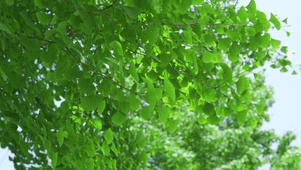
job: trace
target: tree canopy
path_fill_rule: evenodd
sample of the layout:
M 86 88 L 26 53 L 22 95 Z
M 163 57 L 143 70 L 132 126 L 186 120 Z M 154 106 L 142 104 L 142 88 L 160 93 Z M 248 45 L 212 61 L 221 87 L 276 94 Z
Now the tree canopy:
M 287 55 L 288 49 L 268 33 L 270 29 L 280 30 L 282 25 L 287 23 L 287 19 L 279 20 L 273 13 L 268 16 L 257 9 L 255 1 L 251 0 L 247 6 L 237 6 L 237 1 L 217 0 L 92 0 L 59 0 L 55 1 L 41 0 L 26 1 L 16 0 L 0 1 L 0 54 L 0 142 L 2 148 L 8 147 L 14 154 L 13 161 L 16 169 L 175 169 L 255 169 L 266 164 L 276 169 L 301 169 L 299 149 L 290 145 L 295 136 L 290 132 L 280 138 L 272 131 L 264 131 L 260 129 L 263 122 L 268 120 L 267 110 L 272 104 L 272 90 L 264 84 L 262 68 L 267 63 L 283 72 L 287 72 L 291 64 Z M 277 144 L 276 150 L 272 144 Z

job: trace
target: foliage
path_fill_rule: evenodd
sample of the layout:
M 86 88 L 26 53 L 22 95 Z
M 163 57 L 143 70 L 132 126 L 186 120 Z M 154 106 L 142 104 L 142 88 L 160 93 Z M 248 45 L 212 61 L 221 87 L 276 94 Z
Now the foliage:
M 261 73 L 253 72 L 269 61 L 273 67 L 285 72 L 291 64 L 287 57 L 287 47 L 281 46 L 281 42 L 271 37 L 267 30 L 273 27 L 279 30 L 286 20 L 280 21 L 272 13 L 268 21 L 266 14 L 256 9 L 254 0 L 246 7 L 237 8 L 233 2 L 214 0 L 141 1 L 137 0 L 61 0 L 55 1 L 37 0 L 31 1 L 7 0 L 0 2 L 1 15 L 0 26 L 1 37 L 0 98 L 0 125 L 1 147 L 8 147 L 16 155 L 13 159 L 16 169 L 27 169 L 25 167 L 77 169 L 143 169 L 147 168 L 178 169 L 209 169 L 213 167 L 225 169 L 238 168 L 252 169 L 265 163 L 257 158 L 265 154 L 258 145 L 263 145 L 268 151 L 267 155 L 271 155 L 270 146 L 273 141 L 280 141 L 279 148 L 270 162 L 275 168 L 289 166 L 299 167 L 299 150 L 289 148 L 292 135 L 280 138 L 269 132 L 263 132 L 258 129 L 264 119 L 268 118 L 265 112 L 270 103 L 271 95 L 262 83 Z

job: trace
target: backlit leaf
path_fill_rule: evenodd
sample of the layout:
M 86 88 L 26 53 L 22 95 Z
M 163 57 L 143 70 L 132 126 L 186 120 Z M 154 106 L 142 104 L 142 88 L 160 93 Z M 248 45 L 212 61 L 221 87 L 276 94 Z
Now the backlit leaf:
M 222 38 L 224 39 L 219 39 L 218 44 L 218 48 L 225 51 L 228 51 L 229 48 L 231 43 L 231 39 L 227 38 Z
M 164 80 L 164 89 L 172 101 L 175 101 L 175 89 L 173 85 L 169 80 L 167 75 L 169 74 L 165 73 Z
M 237 62 L 239 58 L 239 53 L 241 49 L 240 45 L 234 42 L 233 42 L 231 46 L 230 47 L 228 56 L 229 60 L 233 62 Z
M 231 81 L 232 79 L 232 71 L 230 67 L 226 64 L 222 63 L 220 63 L 221 68 L 222 66 L 223 72 L 223 81 Z
M 169 120 L 167 123 L 167 125 L 169 129 L 172 133 L 176 131 L 178 127 L 178 125 L 180 122 L 180 120 L 178 119 L 176 120 Z
M 114 142 L 111 147 L 111 149 L 116 156 L 120 155 L 119 154 L 118 150 L 115 145 Z
M 220 119 L 214 114 L 212 115 L 207 118 L 207 122 L 210 124 L 218 124 L 220 121 Z
M 242 111 L 237 114 L 237 118 L 239 125 L 242 125 L 245 121 L 247 116 L 247 112 L 249 111 L 245 110 L 243 111 Z
M 276 17 L 275 15 L 271 13 L 270 20 L 270 22 L 272 22 L 277 30 L 280 30 L 281 26 L 280 22 Z
M 107 144 L 110 144 L 113 140 L 114 139 L 113 132 L 111 129 L 112 128 L 110 128 L 106 130 L 104 134 L 105 142 L 106 140 Z
M 180 13 L 184 13 L 187 12 L 192 3 L 192 0 L 183 0 L 180 5 L 178 9 Z
M 203 52 L 203 57 L 202 58 L 204 63 L 211 63 L 213 59 L 214 55 L 214 54 L 209 52 L 205 52 L 204 54 Z
M 158 119 L 158 120 L 164 122 L 162 123 L 166 123 L 168 119 L 169 115 L 169 111 L 170 112 L 168 108 L 166 107 L 161 108 L 161 107 L 157 109 L 159 118 Z
M 206 124 L 207 123 L 207 119 L 202 115 L 200 115 L 198 119 L 198 123 L 201 124 Z
M 247 6 L 246 8 L 247 8 L 249 12 L 254 14 L 255 12 L 256 14 L 256 5 L 255 0 L 251 0 Z
M 110 149 L 109 144 L 105 141 L 104 143 L 103 141 L 102 147 L 101 147 L 104 154 L 105 155 L 107 156 L 110 155 Z
M 112 117 L 112 121 L 114 124 L 119 126 L 123 124 L 126 119 L 126 116 L 121 113 L 117 112 L 119 113 L 115 113 Z
M 245 91 L 249 89 L 250 84 L 249 83 L 249 79 L 243 76 L 236 82 L 236 84 L 237 90 L 239 94 L 241 94 Z
M 113 41 L 109 44 L 112 49 L 114 50 L 114 54 L 116 54 L 118 56 L 122 57 L 123 55 L 123 48 L 119 41 L 115 40 Z
M 266 103 L 264 100 L 256 104 L 255 105 L 256 109 L 259 114 L 262 114 L 265 108 L 266 104 Z

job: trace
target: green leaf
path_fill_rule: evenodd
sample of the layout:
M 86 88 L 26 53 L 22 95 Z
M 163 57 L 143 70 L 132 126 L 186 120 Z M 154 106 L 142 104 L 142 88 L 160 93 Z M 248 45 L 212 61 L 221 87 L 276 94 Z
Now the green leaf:
M 257 50 L 261 45 L 262 44 L 262 40 L 260 36 L 261 33 L 259 33 L 254 36 L 250 38 L 250 40 L 249 49 L 253 51 Z
M 102 145 L 102 150 L 105 156 L 109 156 L 110 154 L 110 148 L 107 142 L 105 140 Z
M 192 33 L 186 30 L 184 30 L 183 34 L 185 42 L 189 44 L 192 44 L 192 34 L 191 36 Z
M 43 0 L 34 0 L 34 2 L 35 6 L 36 6 L 41 9 L 44 9 L 45 7 L 44 2 L 43 4 Z
M 170 63 L 170 62 L 173 58 L 171 54 L 167 54 L 166 53 L 159 55 L 159 57 L 160 62 L 161 60 L 160 65 L 164 67 Z M 175 53 L 174 55 L 176 55 Z
M 279 30 L 281 29 L 281 25 L 279 20 L 277 19 L 275 15 L 271 13 L 270 20 L 270 22 L 272 22 L 276 29 Z
M 221 68 L 222 66 L 223 72 L 223 81 L 227 82 L 232 80 L 232 70 L 228 65 L 224 63 L 220 63 Z
M 250 104 L 252 100 L 252 97 L 249 91 L 245 91 L 242 95 L 243 95 L 243 99 L 245 100 L 246 104 Z
M 246 6 L 248 7 L 246 7 L 251 14 L 255 14 L 256 12 L 256 4 L 254 0 L 251 0 L 249 4 Z
M 210 14 L 214 14 L 215 12 L 214 8 L 207 2 L 206 2 L 202 4 L 202 8 L 203 8 L 205 13 Z
M 12 35 L 12 31 L 3 23 L 0 22 L 0 30 L 4 31 L 9 34 Z
M 202 58 L 204 63 L 219 63 L 221 62 L 223 58 L 222 58 L 221 54 L 208 52 L 204 52 L 203 55 L 203 56 Z
M 86 96 L 82 98 L 81 103 L 82 107 L 88 111 L 94 110 L 98 108 L 99 105 L 101 105 L 102 99 L 102 97 L 98 95 L 88 95 L 90 96 Z
M 8 77 L 7 76 L 5 72 L 3 71 L 1 67 L 0 68 L 0 72 L 2 79 L 6 82 Z
M 290 36 L 290 32 L 286 31 L 287 38 L 288 37 Z
M 247 116 L 247 112 L 249 111 L 246 110 L 242 110 L 244 111 L 239 112 L 237 116 L 236 115 L 238 122 L 238 124 L 241 125 L 245 122 Z
M 95 147 L 94 149 L 93 145 L 86 145 L 85 148 L 85 150 L 88 156 L 91 157 L 95 155 Z
M 260 32 L 264 31 L 268 31 L 270 27 L 270 24 L 265 13 L 257 10 L 256 16 L 257 16 L 258 23 L 259 25 L 259 21 L 262 26 L 262 28 L 263 30 L 258 29 L 257 31 Z
M 68 133 L 67 132 L 62 129 L 64 128 L 60 128 L 56 134 L 57 139 L 60 147 L 61 147 L 64 141 L 64 138 L 67 137 Z
M 174 103 L 175 99 L 175 89 L 173 85 L 169 80 L 168 78 L 168 74 L 169 73 L 165 72 L 164 81 L 164 89 L 169 96 L 169 97 Z
M 143 107 L 140 112 L 141 117 L 146 120 L 150 119 L 153 115 L 153 107 L 147 106 L 145 107 Z
M 106 102 L 107 101 L 103 100 L 99 103 L 101 104 L 98 104 L 98 108 L 96 109 L 98 109 L 98 113 L 102 113 L 104 110 L 106 106 Z
M 202 35 L 202 37 L 206 45 L 215 46 L 216 45 L 215 41 L 215 37 L 213 35 L 209 34 L 206 34 Z
M 13 5 L 14 4 L 14 0 L 5 0 L 6 4 L 9 5 Z
M 240 21 L 246 22 L 247 16 L 248 18 L 248 13 L 243 5 L 242 8 L 241 6 L 237 13 L 238 17 L 242 20 Z
M 27 26 L 32 29 L 35 30 L 36 30 L 36 26 L 35 25 L 27 15 L 23 12 L 23 11 L 19 13 L 24 20 Z
M 215 102 L 217 100 L 216 95 L 217 91 L 214 89 L 210 87 L 204 87 L 203 90 L 204 99 L 208 102 Z
M 241 49 L 240 45 L 237 43 L 233 42 L 231 46 L 230 47 L 228 57 L 231 62 L 237 62 L 239 58 L 239 54 Z
M 236 84 L 237 90 L 239 94 L 241 94 L 247 90 L 248 90 L 250 85 L 249 84 L 249 79 L 243 76 L 236 82 Z
M 95 127 L 98 131 L 102 129 L 102 124 L 101 120 L 97 119 L 95 119 L 94 118 L 93 123 Z
M 2 51 L 5 51 L 5 40 L 4 39 L 0 39 L 1 43 Z
M 123 57 L 123 48 L 120 42 L 116 40 L 112 41 L 109 45 L 114 51 L 114 55 L 115 54 L 120 57 Z
M 126 119 L 126 116 L 123 114 L 119 112 L 117 113 L 115 113 L 112 117 L 112 121 L 115 125 L 120 126 L 123 124 Z
M 142 32 L 142 37 L 141 37 L 143 41 L 147 42 L 148 41 L 151 45 L 155 44 L 158 39 L 159 35 L 159 31 L 158 27 L 149 27 L 149 28 Z
M 83 20 L 84 24 L 84 25 L 87 29 L 88 30 L 92 30 L 93 28 L 93 23 L 91 17 L 87 14 L 89 13 L 79 10 L 78 9 L 78 13 L 81 19 Z M 85 30 L 84 32 L 86 32 Z
M 182 1 L 178 9 L 177 10 L 178 12 L 183 14 L 186 13 L 192 4 L 192 0 L 182 0 Z
M 129 69 L 130 73 L 137 82 L 139 82 L 139 77 L 137 73 L 136 68 L 133 62 L 131 60 Z
M 287 18 L 286 18 L 282 20 L 283 23 L 288 24 L 287 20 L 289 19 Z
M 111 128 L 110 128 L 106 130 L 104 134 L 105 142 L 106 140 L 107 144 L 110 144 L 113 140 L 114 136 L 113 138 L 113 130 L 112 132 Z
M 275 51 L 278 49 L 281 43 L 281 41 L 277 40 L 272 38 L 271 40 L 272 50 Z
M 51 155 L 52 155 L 51 159 L 51 163 L 52 167 L 56 167 L 58 158 L 58 152 L 52 152 Z
M 225 117 L 230 115 L 234 112 L 232 110 L 226 107 L 217 107 L 216 112 L 219 116 Z
M 218 46 L 217 47 L 221 50 L 228 51 L 229 48 L 231 43 L 231 39 L 227 38 L 221 38 L 223 39 L 219 39 L 218 44 Z
M 167 123 L 168 127 L 171 133 L 172 131 L 172 133 L 175 132 L 177 130 L 178 124 L 182 121 L 179 119 L 175 119 L 177 120 L 169 120 Z
M 165 124 L 167 121 L 169 116 L 169 112 L 170 112 L 168 108 L 166 107 L 159 107 L 158 109 L 157 107 L 158 116 L 158 120 L 163 122 Z
M 203 3 L 204 0 L 192 0 L 192 4 L 195 5 L 201 5 L 199 4 Z
M 203 107 L 203 111 L 206 115 L 210 116 L 214 114 L 215 112 L 215 110 L 213 104 L 209 103 L 205 103 Z
M 200 115 L 198 119 L 198 123 L 201 124 L 206 124 L 207 123 L 207 119 L 202 115 Z
M 41 12 L 37 12 L 36 15 L 38 19 L 41 24 L 45 25 L 49 24 L 50 20 L 51 22 L 52 17 L 51 16 L 46 14 L 47 13 Z
M 90 79 L 82 77 L 79 80 L 79 85 L 78 83 L 79 91 L 79 92 L 87 94 L 91 94 L 95 92 L 95 88 L 93 84 L 93 79 L 90 78 Z
M 129 97 L 130 104 L 130 108 L 133 110 L 135 110 L 139 109 L 139 108 L 141 104 L 140 100 L 138 99 L 137 99 L 136 95 L 135 95 L 131 93 Z
M 264 34 L 265 35 L 261 36 L 261 41 L 260 45 L 262 48 L 266 48 L 270 45 L 271 41 L 271 39 L 270 34 L 266 34 L 268 33 Z
M 94 169 L 95 168 L 94 165 L 94 159 L 91 158 L 85 161 L 85 165 L 86 169 Z
M 115 145 L 114 142 L 111 147 L 111 149 L 116 156 L 120 155 L 119 154 L 118 150 Z
M 123 6 L 123 8 L 125 11 L 128 17 L 134 20 L 136 20 L 139 14 L 139 8 L 136 8 L 128 6 Z
M 211 63 L 213 59 L 214 55 L 213 53 L 209 52 L 204 52 L 203 55 L 202 59 L 204 63 Z
M 210 124 L 218 124 L 220 121 L 220 119 L 214 114 L 212 115 L 207 118 L 207 122 Z
M 266 103 L 264 100 L 256 104 L 255 105 L 256 109 L 258 113 L 258 114 L 262 114 L 264 111 L 266 104 Z

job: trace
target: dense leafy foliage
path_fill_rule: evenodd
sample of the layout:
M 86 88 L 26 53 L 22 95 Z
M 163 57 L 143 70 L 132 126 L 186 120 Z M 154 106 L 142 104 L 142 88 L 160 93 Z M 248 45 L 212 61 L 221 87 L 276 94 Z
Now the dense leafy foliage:
M 259 129 L 263 121 L 268 118 L 265 112 L 271 104 L 271 92 L 263 83 L 262 73 L 256 71 L 269 61 L 273 67 L 285 72 L 291 64 L 287 57 L 287 47 L 281 45 L 280 41 L 272 38 L 268 32 L 272 27 L 280 31 L 282 22 L 272 13 L 269 18 L 264 13 L 256 9 L 255 1 L 251 0 L 248 6 L 239 8 L 232 2 L 216 0 L 166 0 L 162 1 L 120 0 L 60 0 L 56 1 L 38 0 L 29 1 L 8 0 L 0 2 L 1 17 L 0 22 L 1 43 L 0 72 L 0 123 L 1 147 L 8 147 L 15 155 L 13 159 L 16 169 L 23 169 L 27 167 L 77 169 L 148 169 L 253 169 L 267 163 L 276 168 L 294 167 L 300 169 L 300 151 L 289 146 L 295 136 L 290 133 L 283 137 L 278 137 L 272 132 L 264 132 Z M 271 149 L 272 143 L 279 142 L 277 151 Z

